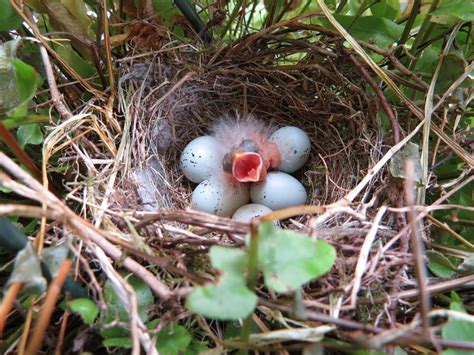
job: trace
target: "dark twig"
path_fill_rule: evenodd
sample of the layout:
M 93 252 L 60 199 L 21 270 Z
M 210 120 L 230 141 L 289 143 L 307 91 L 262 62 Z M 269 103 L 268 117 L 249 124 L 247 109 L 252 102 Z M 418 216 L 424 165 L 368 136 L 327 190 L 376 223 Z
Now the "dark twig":
M 429 313 L 430 305 L 429 294 L 426 287 L 426 271 L 424 263 L 424 257 L 423 246 L 420 231 L 422 227 L 421 221 L 417 221 L 416 213 L 413 207 L 415 203 L 414 165 L 413 160 L 407 160 L 405 163 L 405 169 L 407 177 L 405 180 L 405 193 L 407 205 L 410 207 L 408 218 L 411 229 L 411 244 L 414 255 L 415 265 L 415 272 L 417 279 L 418 287 L 420 294 L 420 311 L 424 336 L 429 338 L 430 334 L 430 322 L 428 314 Z

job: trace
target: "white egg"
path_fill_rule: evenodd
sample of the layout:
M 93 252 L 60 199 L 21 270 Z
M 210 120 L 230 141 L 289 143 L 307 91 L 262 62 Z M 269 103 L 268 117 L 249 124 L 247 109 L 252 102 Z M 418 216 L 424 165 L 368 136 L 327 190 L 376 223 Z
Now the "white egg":
M 276 143 L 279 148 L 281 157 L 281 163 L 277 170 L 289 173 L 293 173 L 299 169 L 305 164 L 309 157 L 311 148 L 311 142 L 306 132 L 299 128 L 291 126 L 287 126 L 279 129 L 271 135 L 270 140 Z
M 250 198 L 252 202 L 264 205 L 274 210 L 282 209 L 291 206 L 302 205 L 306 203 L 307 195 L 305 188 L 296 178 L 288 174 L 280 172 L 269 172 L 265 180 L 261 182 L 252 184 L 250 190 Z
M 211 178 L 200 183 L 195 189 L 192 194 L 192 209 L 213 214 L 222 217 L 230 217 L 234 211 L 245 204 L 249 202 L 249 187 L 245 184 L 241 184 L 235 185 L 219 179 Z
M 243 222 L 250 222 L 253 217 L 260 217 L 273 211 L 266 206 L 259 204 L 251 203 L 253 204 L 247 204 L 241 207 L 234 212 L 232 219 Z
M 221 164 L 220 149 L 220 144 L 216 139 L 210 136 L 201 136 L 191 141 L 184 149 L 180 158 L 181 168 L 185 176 L 192 182 L 199 183 L 209 178 L 219 169 Z

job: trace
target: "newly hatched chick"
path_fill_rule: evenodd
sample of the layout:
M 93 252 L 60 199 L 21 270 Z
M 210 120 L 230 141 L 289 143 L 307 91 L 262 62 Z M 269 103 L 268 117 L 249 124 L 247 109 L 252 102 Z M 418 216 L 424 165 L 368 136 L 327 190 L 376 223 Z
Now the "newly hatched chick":
M 272 132 L 272 128 L 251 116 L 244 116 L 237 119 L 226 118 L 219 120 L 213 128 L 212 134 L 223 148 L 224 154 L 222 161 L 222 168 L 225 173 L 230 174 L 237 182 L 256 182 L 264 180 L 268 170 L 277 168 L 281 164 L 281 159 L 278 146 L 269 139 Z
M 210 135 L 197 138 L 189 143 L 183 151 L 181 158 L 181 165 L 184 175 L 191 181 L 199 184 L 194 191 L 192 197 L 192 205 L 193 209 L 228 217 L 237 209 L 248 202 L 248 184 L 261 183 L 262 196 L 274 196 L 275 194 L 294 195 L 292 190 L 296 191 L 299 198 L 290 200 L 286 205 L 284 200 L 271 208 L 283 208 L 291 205 L 304 203 L 306 199 L 306 194 L 302 195 L 300 191 L 304 191 L 304 187 L 297 180 L 286 174 L 280 173 L 271 178 L 271 182 L 266 183 L 267 171 L 280 170 L 291 173 L 303 166 L 309 156 L 310 142 L 305 132 L 295 127 L 284 127 L 277 130 L 251 116 L 239 116 L 235 118 L 227 117 L 220 118 L 211 130 Z M 288 186 L 290 190 L 284 188 L 286 182 L 294 182 Z M 279 183 L 275 183 L 276 176 Z

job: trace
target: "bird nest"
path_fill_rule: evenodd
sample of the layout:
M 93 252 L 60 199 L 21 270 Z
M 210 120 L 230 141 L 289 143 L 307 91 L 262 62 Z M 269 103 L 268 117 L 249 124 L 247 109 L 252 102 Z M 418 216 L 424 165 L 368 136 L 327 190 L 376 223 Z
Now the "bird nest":
M 179 166 L 179 159 L 185 145 L 198 136 L 208 134 L 214 123 L 223 116 L 236 117 L 249 114 L 274 127 L 289 125 L 300 127 L 308 134 L 312 143 L 312 156 L 298 176 L 309 192 L 309 205 L 324 205 L 337 201 L 351 190 L 381 155 L 381 136 L 376 117 L 377 105 L 365 82 L 349 61 L 335 51 L 334 46 L 315 47 L 308 42 L 300 41 L 297 46 L 280 38 L 268 36 L 240 50 L 231 45 L 214 52 L 200 52 L 188 45 L 171 52 L 163 51 L 150 56 L 145 63 L 141 60 L 130 60 L 124 68 L 131 95 L 128 108 L 134 126 L 130 144 L 132 155 L 128 171 L 124 174 L 132 184 L 121 189 L 127 196 L 128 206 L 154 210 L 161 208 L 184 209 L 188 207 L 193 186 L 183 176 Z
M 329 274 L 304 288 L 304 300 L 309 308 L 332 309 L 332 297 L 337 294 L 339 310 L 350 310 L 356 318 L 370 321 L 384 314 L 384 309 L 374 309 L 387 292 L 399 289 L 399 284 L 391 289 L 401 265 L 406 265 L 406 250 L 381 259 L 371 244 L 363 245 L 365 236 L 378 230 L 375 240 L 387 241 L 395 235 L 391 228 L 396 222 L 395 215 L 390 214 L 372 224 L 379 206 L 389 201 L 396 206 L 399 192 L 390 188 L 388 170 L 384 166 L 376 171 L 371 170 L 386 150 L 378 114 L 378 101 L 371 87 L 342 46 L 340 37 L 327 35 L 316 44 L 309 39 L 295 39 L 289 30 L 248 37 L 227 45 L 201 50 L 192 45 L 169 41 L 159 50 L 150 53 L 138 52 L 120 60 L 121 74 L 118 83 L 118 99 L 121 117 L 103 115 L 109 122 L 93 117 L 90 122 L 92 129 L 82 134 L 83 148 L 74 152 L 81 181 L 68 180 L 72 196 L 84 186 L 84 197 L 75 200 L 88 202 L 82 210 L 88 217 L 116 236 L 137 243 L 136 230 L 143 237 L 138 244 L 159 252 L 165 261 L 162 279 L 172 288 L 179 282 L 172 276 L 178 269 L 183 276 L 210 270 L 206 259 L 199 257 L 212 245 L 243 246 L 248 224 L 189 210 L 192 189 L 196 186 L 185 179 L 179 167 L 180 154 L 187 143 L 199 136 L 207 134 L 215 121 L 224 115 L 251 115 L 275 127 L 290 125 L 302 128 L 310 137 L 312 149 L 308 162 L 296 175 L 308 191 L 308 206 L 327 206 L 343 199 L 369 174 L 370 179 L 345 206 L 336 204 L 320 215 L 300 213 L 282 221 L 282 227 L 299 231 L 324 239 L 336 247 L 338 257 L 335 266 Z M 358 294 L 370 297 L 374 305 L 357 311 L 351 305 Z M 372 263 L 360 265 L 366 273 L 355 272 L 360 255 L 367 255 Z M 100 170 L 94 168 L 93 155 L 104 161 Z M 88 172 L 84 178 L 84 166 Z

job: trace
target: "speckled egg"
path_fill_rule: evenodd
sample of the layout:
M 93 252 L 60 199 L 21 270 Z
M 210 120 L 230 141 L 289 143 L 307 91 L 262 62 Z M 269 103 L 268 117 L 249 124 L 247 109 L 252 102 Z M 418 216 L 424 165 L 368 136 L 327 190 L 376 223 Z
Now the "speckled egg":
M 265 180 L 261 182 L 252 184 L 250 190 L 250 198 L 253 203 L 262 204 L 273 210 L 283 209 L 287 207 L 306 204 L 307 194 L 305 188 L 297 179 L 290 175 L 282 172 L 270 172 Z
M 181 168 L 184 175 L 192 182 L 199 183 L 211 177 L 212 173 L 218 170 L 221 163 L 221 158 L 219 155 L 220 145 L 216 139 L 210 136 L 201 136 L 191 141 L 183 150 L 180 160 Z
M 271 135 L 270 140 L 276 143 L 279 148 L 281 157 L 281 163 L 278 170 L 288 173 L 292 173 L 298 170 L 305 164 L 309 157 L 311 148 L 311 143 L 307 134 L 302 129 L 292 126 L 287 126 L 277 130 Z
M 260 217 L 273 211 L 266 206 L 260 204 L 250 203 L 252 204 L 247 204 L 237 209 L 231 218 L 242 222 L 250 222 L 253 217 Z
M 192 194 L 192 201 L 191 205 L 192 209 L 213 214 L 222 217 L 229 217 L 240 207 L 249 202 L 249 187 L 245 184 L 232 184 L 222 180 L 211 178 L 200 183 L 195 189 Z

